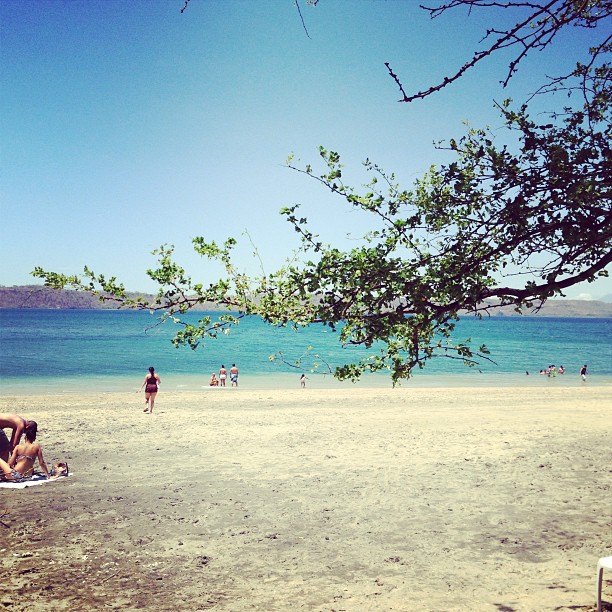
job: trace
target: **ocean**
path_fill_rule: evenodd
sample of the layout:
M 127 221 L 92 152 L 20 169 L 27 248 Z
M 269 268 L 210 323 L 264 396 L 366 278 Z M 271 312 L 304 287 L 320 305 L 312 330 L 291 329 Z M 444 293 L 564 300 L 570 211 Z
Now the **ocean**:
M 299 330 L 273 328 L 256 318 L 246 318 L 226 336 L 204 342 L 195 352 L 188 347 L 174 348 L 170 341 L 178 328 L 176 323 L 158 324 L 158 316 L 145 311 L 1 309 L 0 317 L 0 393 L 4 395 L 94 391 L 105 392 L 138 390 L 150 365 L 162 376 L 162 391 L 208 389 L 209 376 L 223 364 L 228 368 L 234 363 L 240 368 L 240 388 L 298 388 L 301 373 L 306 372 L 309 387 L 352 386 L 350 382 L 338 383 L 327 371 L 369 352 L 355 347 L 341 347 L 334 332 L 318 324 Z M 612 319 L 593 319 L 495 316 L 487 319 L 464 318 L 458 324 L 454 338 L 458 340 L 473 339 L 473 346 L 487 344 L 495 363 L 483 362 L 475 368 L 468 368 L 457 360 L 435 358 L 403 386 L 454 386 L 581 385 L 578 373 L 584 363 L 588 363 L 590 375 L 587 384 L 612 385 Z M 391 387 L 389 373 L 365 375 L 358 385 Z M 550 379 L 538 373 L 550 364 L 563 365 L 567 373 Z M 195 322 L 206 313 L 187 313 L 185 319 Z M 317 361 L 321 365 L 316 373 L 311 370 Z M 282 354 L 284 358 L 271 360 L 269 356 Z

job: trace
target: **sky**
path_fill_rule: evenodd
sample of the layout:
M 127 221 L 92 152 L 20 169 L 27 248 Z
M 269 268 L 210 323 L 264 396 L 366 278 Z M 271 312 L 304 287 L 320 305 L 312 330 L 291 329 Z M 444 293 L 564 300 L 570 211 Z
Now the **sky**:
M 176 259 L 198 283 L 217 279 L 220 271 L 194 253 L 190 241 L 198 235 L 221 243 L 231 235 L 239 240 L 235 259 L 246 273 L 272 272 L 298 247 L 297 236 L 278 211 L 295 203 L 324 241 L 350 246 L 355 237 L 368 230 L 368 221 L 314 181 L 284 166 L 289 154 L 316 167 L 319 145 L 340 152 L 350 185 L 366 182 L 360 163 L 368 158 L 395 175 L 407 188 L 433 164 L 448 161 L 447 153 L 435 149 L 433 142 L 461 136 L 466 125 L 499 127 L 502 123 L 492 101 L 510 97 L 522 101 L 545 77 L 575 64 L 577 51 L 587 47 L 593 32 L 575 31 L 563 36 L 553 49 L 530 57 L 505 91 L 498 83 L 505 75 L 509 56 L 503 54 L 486 61 L 450 87 L 426 100 L 404 104 L 383 63 L 389 62 L 408 90 L 425 88 L 460 67 L 478 48 L 487 26 L 515 23 L 513 13 L 455 11 L 433 21 L 414 0 L 320 0 L 316 8 L 299 1 L 306 30 L 293 0 L 191 0 L 182 14 L 184 0 L 5 0 L 0 3 L 1 283 L 5 286 L 41 283 L 30 275 L 35 266 L 67 274 L 80 273 L 85 264 L 98 273 L 117 277 L 129 290 L 151 292 L 157 289 L 145 272 L 156 264 L 152 251 L 164 244 L 174 244 Z M 612 278 L 568 289 L 567 298 L 598 298 L 612 293 Z

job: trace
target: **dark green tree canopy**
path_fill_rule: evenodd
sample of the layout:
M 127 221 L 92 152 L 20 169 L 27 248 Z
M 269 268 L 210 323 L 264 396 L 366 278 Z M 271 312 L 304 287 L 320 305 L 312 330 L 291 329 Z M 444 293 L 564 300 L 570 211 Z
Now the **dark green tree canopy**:
M 84 275 L 67 277 L 37 268 L 33 273 L 51 286 L 84 289 L 131 307 L 157 309 L 176 319 L 196 304 L 210 301 L 234 310 L 213 321 L 206 316 L 196 325 L 185 324 L 173 342 L 196 348 L 204 337 L 214 337 L 246 315 L 257 315 L 274 325 L 303 325 L 318 322 L 340 329 L 340 342 L 368 347 L 371 357 L 337 368 L 337 377 L 357 379 L 363 371 L 390 370 L 394 384 L 437 355 L 456 358 L 470 365 L 489 358 L 486 346 L 472 347 L 469 341 L 457 342 L 452 336 L 457 319 L 466 312 L 481 317 L 498 306 L 512 304 L 518 309 L 536 307 L 574 284 L 607 275 L 606 268 L 612 261 L 612 188 L 610 36 L 605 32 L 601 43 L 591 48 L 588 61 L 577 64 L 572 73 L 549 78 L 535 94 L 565 93 L 567 104 L 537 121 L 530 116 L 528 103 L 515 108 L 508 99 L 498 106 L 505 125 L 506 139 L 485 129 L 470 129 L 462 137 L 438 144 L 455 155 L 452 163 L 432 169 L 409 189 L 402 188 L 391 175 L 367 159 L 363 167 L 369 178 L 359 188 L 347 184 L 339 153 L 320 148 L 320 170 L 288 159 L 288 168 L 301 173 L 371 217 L 371 230 L 349 251 L 321 242 L 296 205 L 281 211 L 301 238 L 301 250 L 293 262 L 272 274 L 249 279 L 232 264 L 233 238 L 221 246 L 196 237 L 194 247 L 202 257 L 222 262 L 225 272 L 221 279 L 205 287 L 195 282 L 172 260 L 172 246 L 158 249 L 159 266 L 147 274 L 161 286 L 154 305 L 127 298 L 123 285 L 85 269 Z M 503 81 L 506 85 L 527 53 L 549 46 L 561 29 L 571 27 L 594 28 L 611 22 L 612 2 L 605 0 L 555 0 L 542 5 L 517 1 L 455 0 L 428 10 L 433 18 L 456 7 L 521 9 L 524 17 L 509 31 L 489 30 L 483 40 L 490 43 L 455 73 L 423 92 L 406 95 L 400 77 L 387 66 L 407 103 L 441 90 L 495 51 L 514 45 L 518 50 Z

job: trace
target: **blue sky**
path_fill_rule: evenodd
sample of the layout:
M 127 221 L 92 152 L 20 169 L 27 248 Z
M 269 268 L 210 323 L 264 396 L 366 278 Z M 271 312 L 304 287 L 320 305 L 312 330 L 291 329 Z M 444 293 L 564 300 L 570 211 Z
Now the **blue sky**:
M 86 264 L 99 273 L 114 274 L 131 290 L 155 291 L 144 271 L 156 263 L 151 251 L 164 243 L 174 244 L 177 259 L 197 281 L 213 280 L 219 272 L 192 252 L 191 239 L 197 235 L 220 241 L 231 235 L 241 240 L 236 257 L 245 271 L 256 272 L 261 264 L 252 254 L 254 244 L 268 273 L 281 264 L 297 245 L 295 233 L 277 212 L 284 206 L 302 203 L 302 212 L 325 240 L 350 245 L 346 235 L 367 231 L 367 221 L 313 182 L 283 166 L 289 153 L 306 162 L 317 162 L 319 144 L 341 153 L 351 183 L 363 183 L 360 162 L 369 157 L 408 186 L 432 164 L 447 159 L 431 143 L 463 134 L 463 120 L 476 127 L 502 124 L 492 102 L 509 96 L 520 100 L 548 75 L 575 64 L 575 49 L 588 45 L 590 32 L 572 32 L 561 39 L 554 49 L 529 58 L 507 91 L 500 88 L 508 57 L 501 56 L 484 63 L 450 88 L 424 101 L 400 105 L 398 92 L 383 63 L 389 61 L 408 89 L 424 88 L 457 68 L 473 53 L 495 14 L 457 11 L 434 21 L 412 1 L 321 0 L 316 8 L 300 3 L 310 38 L 305 32 L 293 0 L 192 0 L 182 15 L 183 0 L 85 1 L 6 0 L 0 3 L 0 108 L 2 232 L 0 285 L 37 283 L 29 274 L 35 266 L 66 273 L 79 273 Z M 612 292 L 612 281 L 606 280 L 568 290 L 568 298 L 589 293 L 594 299 Z M 514 23 L 512 13 L 502 17 Z

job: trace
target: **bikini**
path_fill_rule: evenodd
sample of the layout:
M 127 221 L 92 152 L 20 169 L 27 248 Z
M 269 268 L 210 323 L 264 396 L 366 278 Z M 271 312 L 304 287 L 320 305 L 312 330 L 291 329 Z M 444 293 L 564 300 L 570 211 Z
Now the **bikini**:
M 16 470 L 13 469 L 11 472 L 12 480 L 7 481 L 10 482 L 19 482 L 17 483 L 23 482 L 28 480 L 32 477 L 30 476 L 25 476 Z
M 33 475 L 25 476 L 21 473 L 15 469 L 11 469 L 11 474 L 13 481 L 18 482 L 23 482 L 29 480 Z M 25 459 L 29 460 L 33 462 L 36 460 L 36 457 L 32 457 L 25 455 L 21 455 L 16 457 L 16 461 L 21 461 L 19 460 Z
M 24 459 L 35 461 L 36 457 L 31 457 L 26 455 L 16 456 L 16 461 L 18 461 Z
M 150 376 L 147 380 L 145 391 L 148 393 L 154 393 L 158 391 L 157 381 L 155 377 L 156 376 Z
M 6 475 L 0 474 L 0 480 L 7 482 L 19 482 L 17 483 L 23 482 L 29 480 L 33 475 L 25 476 L 21 473 L 15 469 L 11 469 L 11 479 L 7 478 Z M 25 459 L 29 459 L 33 461 L 36 459 L 28 456 L 23 455 L 17 457 L 16 460 Z

